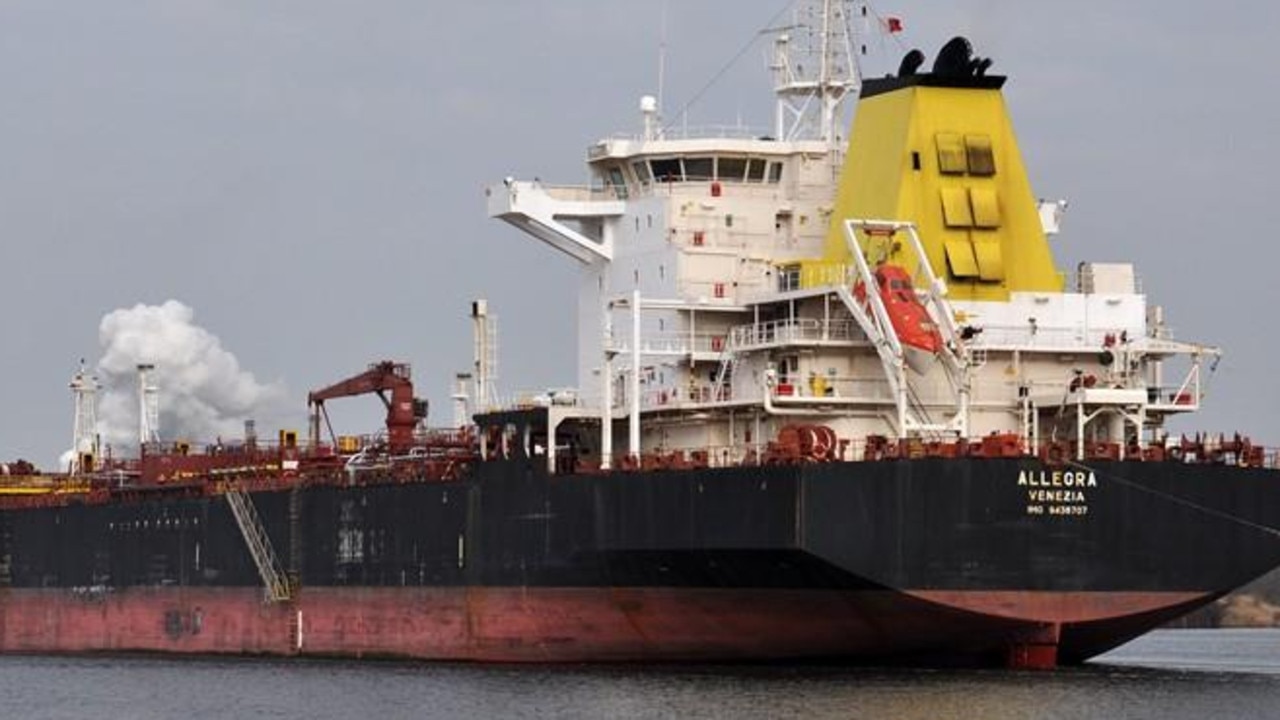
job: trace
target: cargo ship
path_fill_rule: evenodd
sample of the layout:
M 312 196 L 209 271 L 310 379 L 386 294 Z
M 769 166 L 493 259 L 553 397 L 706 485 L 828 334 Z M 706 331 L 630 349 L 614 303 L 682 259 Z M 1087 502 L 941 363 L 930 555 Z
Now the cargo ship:
M 1039 201 L 1031 191 L 993 65 L 956 37 L 930 59 L 913 50 L 892 76 L 862 80 L 853 63 L 850 4 L 827 0 L 772 41 L 777 126 L 771 134 L 694 130 L 665 123 L 654 98 L 641 100 L 643 132 L 594 143 L 586 152 L 593 186 L 569 187 L 509 178 L 487 189 L 488 212 L 569 257 L 579 267 L 577 385 L 502 401 L 495 390 L 495 323 L 484 301 L 472 303 L 474 366 L 457 376 L 453 427 L 430 429 L 407 364 L 384 361 L 308 396 L 309 432 L 281 431 L 267 442 L 248 423 L 244 437 L 204 444 L 161 439 L 151 365 L 139 357 L 139 453 L 129 458 L 105 451 L 96 440 L 96 382 L 87 368 L 74 375 L 74 456 L 68 473 L 42 473 L 24 463 L 0 466 L 0 652 L 133 651 L 439 659 L 505 662 L 800 661 L 951 663 L 1043 668 L 1081 662 L 1216 599 L 1280 564 L 1280 478 L 1274 453 L 1238 435 L 1172 435 L 1168 420 L 1198 410 L 1217 348 L 1174 338 L 1127 263 L 1081 263 L 1071 276 L 1056 267 L 1047 238 L 1057 232 L 1065 203 Z M 332 433 L 327 401 L 376 394 L 387 407 L 386 430 L 361 438 Z M 845 99 L 859 99 L 847 143 L 840 127 Z

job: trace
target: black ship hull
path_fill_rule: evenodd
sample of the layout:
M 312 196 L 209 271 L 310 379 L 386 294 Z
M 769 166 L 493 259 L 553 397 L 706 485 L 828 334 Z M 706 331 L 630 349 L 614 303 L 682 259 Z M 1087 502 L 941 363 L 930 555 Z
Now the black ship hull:
M 263 583 L 235 518 L 222 496 L 163 491 L 122 495 L 104 503 L 0 510 L 0 651 L 158 650 L 162 651 L 394 656 L 505 661 L 822 659 L 1040 664 L 1082 661 L 1224 594 L 1280 563 L 1280 478 L 1275 471 L 1204 464 L 1102 461 L 1053 467 L 1033 459 L 927 458 L 914 460 L 555 475 L 526 460 L 479 462 L 468 477 L 448 482 L 381 482 L 371 473 L 340 483 L 250 493 L 272 545 L 298 588 L 287 602 L 264 602 Z

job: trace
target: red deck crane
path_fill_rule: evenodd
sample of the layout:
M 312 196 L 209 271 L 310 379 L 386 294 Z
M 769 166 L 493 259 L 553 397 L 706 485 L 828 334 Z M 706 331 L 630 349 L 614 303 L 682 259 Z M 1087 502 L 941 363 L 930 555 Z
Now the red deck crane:
M 392 454 L 400 454 L 408 451 L 413 445 L 415 428 L 427 414 L 427 401 L 414 397 L 409 364 L 382 361 L 371 364 L 366 371 L 322 389 L 313 391 L 307 396 L 311 414 L 311 437 L 313 444 L 319 441 L 320 419 L 322 415 L 332 437 L 333 431 L 323 404 L 328 399 L 369 394 L 377 394 L 387 408 L 386 423 L 389 449 Z

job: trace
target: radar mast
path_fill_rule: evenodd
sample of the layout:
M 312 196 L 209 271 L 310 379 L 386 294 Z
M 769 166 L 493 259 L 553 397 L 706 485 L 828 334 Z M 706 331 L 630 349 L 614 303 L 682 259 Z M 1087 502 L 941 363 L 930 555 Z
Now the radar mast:
M 861 79 L 854 52 L 854 34 L 850 20 L 852 3 L 848 0 L 809 0 L 796 7 L 791 24 L 766 30 L 776 34 L 770 68 L 774 77 L 774 90 L 776 95 L 775 134 L 778 140 L 822 140 L 837 150 L 842 142 L 839 111 L 844 99 L 860 87 Z

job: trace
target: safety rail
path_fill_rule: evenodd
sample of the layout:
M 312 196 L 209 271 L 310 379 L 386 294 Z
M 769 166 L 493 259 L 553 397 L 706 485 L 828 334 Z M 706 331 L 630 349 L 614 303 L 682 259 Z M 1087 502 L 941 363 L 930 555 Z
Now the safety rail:
M 615 201 L 623 199 L 614 187 L 599 185 L 581 185 L 547 184 L 536 182 L 536 187 L 544 192 L 554 200 L 572 202 Z
M 846 286 L 851 287 L 857 281 L 856 267 L 842 263 L 821 262 L 817 263 L 805 263 L 798 266 L 792 266 L 790 272 L 786 273 L 788 289 L 810 289 L 833 286 Z
M 736 350 L 781 345 L 812 344 L 827 342 L 851 342 L 865 338 L 852 320 L 822 320 L 806 318 L 777 320 L 738 326 L 731 329 L 729 337 L 729 347 Z
M 1066 349 L 1080 351 L 1100 351 L 1109 337 L 1116 343 L 1122 337 L 1132 342 L 1141 341 L 1141 337 L 1129 335 L 1124 328 L 1045 327 L 1030 323 L 1023 325 L 1001 325 L 979 324 L 980 332 L 969 341 L 974 348 L 994 349 L 998 348 L 1039 349 L 1054 351 Z M 1135 350 L 1141 348 L 1133 346 Z
M 1086 276 L 1080 272 L 1075 270 L 1057 273 L 1063 282 L 1063 286 L 1069 292 L 1074 292 L 1082 294 L 1110 294 L 1096 292 L 1086 293 L 1084 278 Z M 1140 295 L 1144 294 L 1144 276 L 1134 268 L 1132 276 L 1134 284 L 1134 294 Z
M 250 492 L 287 490 L 295 487 L 395 485 L 465 480 L 469 464 L 480 461 L 475 451 L 462 456 L 370 458 L 370 462 L 354 468 L 311 466 L 291 475 L 264 472 L 223 479 L 207 476 L 178 483 L 118 488 L 105 486 L 98 480 L 63 475 L 9 476 L 0 480 L 0 487 L 21 487 L 24 482 L 55 491 L 32 493 L 0 493 L 0 509 L 32 509 L 83 505 L 105 505 L 124 497 L 155 497 L 157 493 L 196 498 L 225 496 L 252 552 L 259 552 L 260 571 L 271 600 L 287 599 L 289 586 L 265 534 L 254 520 L 256 511 L 248 501 Z M 1018 434 L 1008 433 L 971 438 L 947 440 L 912 438 L 901 440 L 877 436 L 835 439 L 821 459 L 777 451 L 778 438 L 766 438 L 750 443 L 649 448 L 637 459 L 622 451 L 614 453 L 614 470 L 749 466 L 792 462 L 861 462 L 927 458 L 977 458 L 1038 459 L 1050 465 L 1076 463 L 1073 442 L 1045 442 L 1032 449 Z M 1083 462 L 1107 461 L 1183 463 L 1280 470 L 1280 448 L 1254 444 L 1238 435 L 1206 434 L 1168 438 L 1162 442 L 1123 446 L 1119 443 L 1085 442 Z M 600 454 L 578 453 L 557 457 L 557 473 L 600 473 Z
M 551 388 L 535 390 L 519 390 L 499 398 L 492 411 L 498 412 L 514 410 L 527 410 L 536 408 L 559 407 L 572 408 L 590 406 L 587 400 L 581 397 L 575 388 Z
M 736 326 L 725 331 L 702 332 L 693 334 L 675 332 L 646 334 L 641 341 L 641 353 L 646 356 L 684 357 L 691 354 L 716 355 L 726 352 L 758 349 L 763 347 L 793 345 L 814 345 L 830 343 L 848 344 L 866 340 L 852 320 L 823 320 L 801 318 L 763 322 Z M 631 353 L 629 345 L 624 342 L 610 346 L 612 351 L 622 354 Z M 541 393 L 535 392 L 517 395 L 529 404 Z
M 751 325 L 739 325 L 724 331 L 699 332 L 694 334 L 675 332 L 646 334 L 641 341 L 641 353 L 646 356 L 659 356 L 678 357 L 694 354 L 712 355 L 730 351 L 753 349 L 768 346 L 795 344 L 844 343 L 854 342 L 864 339 L 852 321 L 842 320 L 822 321 L 814 319 L 797 319 L 772 321 Z M 631 353 L 630 345 L 623 342 L 609 346 L 612 351 L 621 354 Z M 526 398 L 538 393 L 523 393 Z
M 820 406 L 827 405 L 890 404 L 894 401 L 888 381 L 882 378 L 860 378 L 815 373 L 805 377 L 782 380 L 769 390 L 771 400 Z M 753 386 L 748 390 L 735 393 L 729 384 L 719 388 L 714 382 L 696 382 L 681 385 L 673 384 L 643 389 L 641 393 L 641 406 L 643 410 L 696 409 L 703 406 L 759 404 L 764 401 L 763 388 Z M 613 408 L 616 415 L 629 408 L 630 402 L 625 393 L 615 395 Z
M 80 476 L 50 475 L 0 475 L 0 495 L 22 495 L 80 493 L 89 492 L 94 485 L 85 478 Z
M 893 403 L 892 388 L 886 379 L 880 378 L 855 377 L 817 373 L 811 373 L 808 377 L 782 378 L 771 389 L 771 398 L 776 399 L 790 399 L 820 402 L 827 400 L 845 400 L 857 402 Z
M 740 124 L 704 124 L 694 125 L 674 124 L 662 128 L 657 137 L 647 137 L 643 134 L 638 133 L 618 132 L 610 134 L 607 139 L 617 141 L 658 141 L 720 139 L 755 139 L 772 142 L 771 131 L 767 129 L 752 127 Z
M 822 459 L 804 457 L 783 459 L 777 452 L 777 440 L 733 445 L 705 445 L 649 449 L 637 458 L 624 451 L 614 452 L 612 466 L 614 472 L 646 470 L 730 467 L 819 462 L 877 462 L 928 458 L 1037 459 L 1052 465 L 1064 465 L 1075 462 L 1067 443 L 1045 443 L 1029 449 L 1016 434 L 994 434 L 988 436 L 944 441 L 913 438 L 901 441 L 885 437 L 839 438 Z M 1219 443 L 1203 440 L 1171 439 L 1164 445 L 1156 443 L 1122 449 L 1118 443 L 1092 442 L 1086 444 L 1085 463 L 1102 461 L 1198 464 L 1280 470 L 1280 448 L 1236 445 L 1229 441 Z M 561 458 L 559 472 L 601 473 L 600 454 L 579 454 L 573 458 Z

